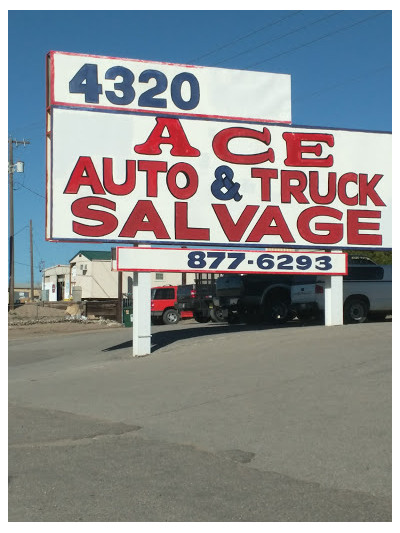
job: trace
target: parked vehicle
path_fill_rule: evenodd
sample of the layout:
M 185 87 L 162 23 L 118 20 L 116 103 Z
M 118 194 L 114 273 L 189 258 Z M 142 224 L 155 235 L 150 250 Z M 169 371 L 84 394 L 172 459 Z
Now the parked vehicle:
M 214 303 L 214 299 L 216 295 L 216 283 L 217 275 L 213 274 L 200 274 L 190 291 L 181 291 L 178 295 L 177 301 L 175 308 L 181 313 L 187 311 L 191 311 L 195 320 L 200 323 L 205 323 L 210 321 L 219 322 L 224 320 L 221 311 Z
M 219 308 L 222 315 L 228 322 L 244 321 L 248 323 L 256 322 L 283 323 L 295 317 L 290 305 L 290 288 L 295 276 L 283 274 L 226 274 L 216 280 L 216 296 L 214 300 L 214 305 Z
M 166 285 L 168 286 L 156 287 L 151 288 L 151 318 L 153 324 L 175 324 L 179 322 L 181 318 L 193 318 L 193 313 L 189 310 L 176 311 L 175 304 L 179 295 L 185 293 L 193 287 L 192 285 L 182 285 L 178 286 Z
M 363 323 L 368 317 L 376 320 L 383 319 L 392 312 L 392 265 L 377 265 L 372 262 L 354 262 L 348 266 L 348 275 L 343 277 L 343 323 Z M 299 318 L 304 319 L 314 317 L 324 317 L 325 297 L 324 293 L 326 276 L 311 277 L 307 280 L 308 276 L 304 276 L 302 281 L 299 276 L 291 289 L 291 298 L 292 306 Z

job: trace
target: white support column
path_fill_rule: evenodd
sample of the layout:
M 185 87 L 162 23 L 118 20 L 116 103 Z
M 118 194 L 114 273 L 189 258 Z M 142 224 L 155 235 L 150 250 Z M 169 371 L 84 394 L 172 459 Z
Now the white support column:
M 147 355 L 151 353 L 151 273 L 147 272 L 133 272 L 133 356 L 135 357 Z
M 324 296 L 325 300 L 325 326 L 343 325 L 343 276 L 335 276 L 326 276 Z

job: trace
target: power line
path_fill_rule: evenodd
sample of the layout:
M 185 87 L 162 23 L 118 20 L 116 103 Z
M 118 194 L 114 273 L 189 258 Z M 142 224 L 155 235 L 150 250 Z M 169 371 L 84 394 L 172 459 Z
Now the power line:
M 351 24 L 352 25 L 345 26 L 334 31 L 328 33 L 318 38 L 314 39 L 294 48 L 287 50 L 276 55 L 263 60 L 252 64 L 245 67 L 246 68 L 252 68 L 259 65 L 282 56 L 283 55 L 290 53 L 310 45 L 321 40 L 330 36 L 338 33 L 342 31 L 345 31 L 357 25 L 387 13 L 387 11 L 383 11 Z
M 15 231 L 14 236 L 18 235 L 20 232 L 29 227 L 27 225 L 25 226 L 16 232 Z
M 391 69 L 391 65 L 386 65 L 369 71 L 359 76 L 345 79 L 341 82 L 327 87 L 324 87 L 319 90 L 312 93 L 309 93 L 305 96 L 298 98 L 294 98 L 292 102 L 298 102 L 328 91 L 339 87 L 344 85 L 348 85 L 348 83 L 354 82 L 366 77 L 372 74 L 374 74 L 382 70 Z
M 283 17 L 271 23 L 249 33 L 231 41 L 198 57 L 189 61 L 189 63 L 194 63 L 212 54 L 230 46 L 255 34 L 267 28 L 269 28 L 281 22 L 302 12 L 302 10 L 298 10 L 290 13 L 290 14 Z
M 283 38 L 309 27 L 322 21 L 337 15 L 343 13 L 344 9 L 339 11 L 336 11 L 328 15 L 294 29 L 286 33 L 264 42 L 256 46 L 238 53 L 234 55 L 215 63 L 211 66 L 215 66 L 230 60 L 238 57 L 249 52 L 251 52 L 266 45 L 270 44 Z
M 38 247 L 34 238 L 33 239 L 33 243 L 37 252 L 40 257 L 42 256 L 42 255 L 39 249 L 38 248 Z
M 25 189 L 38 196 L 45 199 L 45 196 L 35 191 L 24 185 L 20 182 L 18 182 L 16 183 Z

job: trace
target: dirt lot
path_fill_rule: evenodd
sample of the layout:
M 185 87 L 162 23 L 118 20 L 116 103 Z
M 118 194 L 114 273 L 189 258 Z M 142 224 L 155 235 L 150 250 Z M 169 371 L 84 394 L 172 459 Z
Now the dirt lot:
M 25 303 L 8 312 L 8 335 L 9 339 L 14 339 L 29 335 L 41 335 L 46 336 L 59 333 L 70 333 L 100 329 L 125 327 L 119 323 L 112 321 L 99 318 L 95 319 L 77 318 L 72 314 L 73 310 L 70 308 L 59 308 L 39 303 Z

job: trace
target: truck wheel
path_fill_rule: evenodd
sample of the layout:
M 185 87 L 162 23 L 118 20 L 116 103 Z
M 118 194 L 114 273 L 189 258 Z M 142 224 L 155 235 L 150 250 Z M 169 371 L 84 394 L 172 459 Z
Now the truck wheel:
M 344 323 L 349 324 L 362 323 L 366 320 L 368 312 L 368 306 L 365 300 L 361 298 L 357 297 L 353 297 L 346 300 L 344 307 Z
M 210 316 L 203 316 L 203 314 L 201 313 L 194 312 L 194 314 L 193 315 L 195 320 L 199 323 L 206 323 L 210 321 Z
M 225 318 L 224 318 L 222 309 L 219 307 L 215 307 L 210 310 L 210 317 L 212 322 L 225 322 Z
M 286 296 L 274 296 L 268 300 L 264 308 L 264 316 L 267 322 L 275 324 L 282 324 L 287 322 L 291 318 L 290 299 Z
M 165 310 L 162 316 L 162 320 L 164 324 L 169 325 L 176 324 L 179 322 L 180 318 L 178 312 L 174 309 L 168 309 L 166 310 Z

